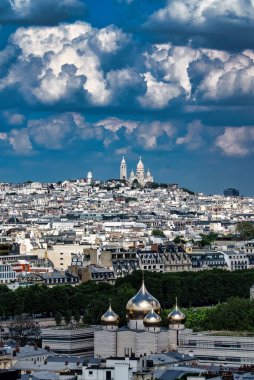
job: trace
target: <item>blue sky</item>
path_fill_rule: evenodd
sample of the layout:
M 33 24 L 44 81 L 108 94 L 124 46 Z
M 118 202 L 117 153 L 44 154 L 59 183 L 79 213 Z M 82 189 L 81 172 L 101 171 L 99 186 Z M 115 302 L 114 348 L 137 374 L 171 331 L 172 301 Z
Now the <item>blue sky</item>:
M 95 178 L 102 179 L 118 177 L 121 156 L 125 155 L 129 171 L 135 168 L 140 154 L 157 182 L 178 183 L 193 190 L 208 193 L 221 193 L 225 187 L 237 187 L 243 195 L 253 195 L 254 119 L 253 101 L 254 97 L 254 0 L 72 0 L 1 0 L 0 5 L 0 148 L 0 181 L 18 182 L 28 180 L 52 181 L 70 178 L 80 178 L 85 176 L 88 170 L 92 170 Z

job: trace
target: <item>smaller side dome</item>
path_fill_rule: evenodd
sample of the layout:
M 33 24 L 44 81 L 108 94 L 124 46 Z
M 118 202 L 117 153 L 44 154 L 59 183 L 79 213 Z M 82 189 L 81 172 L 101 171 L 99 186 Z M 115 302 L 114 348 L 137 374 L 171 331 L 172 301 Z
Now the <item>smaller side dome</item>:
M 133 169 L 132 170 L 130 174 L 130 178 L 131 180 L 135 178 L 135 175 Z
M 118 326 L 119 322 L 119 317 L 112 309 L 110 304 L 109 308 L 106 313 L 103 314 L 101 318 L 102 325 L 107 326 Z
M 162 319 L 161 318 L 156 312 L 155 314 L 153 307 L 152 309 L 144 318 L 143 322 L 145 327 L 160 327 Z
M 169 324 L 182 324 L 184 323 L 186 319 L 185 314 L 180 311 L 178 307 L 177 300 L 176 298 L 176 305 L 172 312 L 170 312 L 168 316 Z

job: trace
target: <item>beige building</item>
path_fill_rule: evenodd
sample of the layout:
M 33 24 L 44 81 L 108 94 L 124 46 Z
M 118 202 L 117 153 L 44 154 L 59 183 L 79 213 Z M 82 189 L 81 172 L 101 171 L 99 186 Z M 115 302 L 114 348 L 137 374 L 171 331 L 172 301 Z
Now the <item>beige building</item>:
M 101 266 L 97 265 L 89 265 L 85 267 L 82 267 L 73 265 L 69 267 L 70 272 L 77 275 L 78 275 L 81 282 L 84 282 L 93 281 L 97 283 L 103 282 L 107 282 L 113 284 L 115 283 L 115 276 L 113 271 Z
M 60 270 L 66 270 L 71 264 L 73 254 L 75 254 L 83 251 L 82 246 L 81 246 L 77 244 L 56 244 L 58 245 L 53 245 L 51 249 L 47 251 L 47 256 L 49 260 L 53 263 L 55 269 Z
M 192 269 L 192 264 L 191 259 L 188 254 L 189 253 L 183 252 L 171 253 L 165 252 L 164 255 L 164 271 L 167 272 L 172 272 L 191 271 Z

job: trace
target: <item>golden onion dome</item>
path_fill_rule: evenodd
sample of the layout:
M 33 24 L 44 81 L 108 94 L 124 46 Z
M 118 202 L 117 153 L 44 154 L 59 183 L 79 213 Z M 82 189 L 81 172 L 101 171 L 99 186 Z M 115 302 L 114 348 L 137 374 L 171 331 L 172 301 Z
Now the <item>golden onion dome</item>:
M 138 293 L 133 297 L 129 300 L 126 306 L 127 315 L 127 319 L 134 320 L 143 320 L 146 315 L 153 309 L 155 313 L 159 314 L 161 309 L 161 307 L 159 301 L 148 292 L 146 288 L 143 279 L 142 285 Z
M 169 313 L 168 318 L 170 324 L 183 324 L 186 318 L 184 313 L 182 313 L 179 309 L 177 303 L 177 299 L 176 301 L 176 305 L 172 312 Z
M 103 314 L 101 318 L 101 320 L 102 324 L 106 326 L 110 325 L 117 326 L 119 323 L 119 317 L 112 309 L 110 304 L 109 308 L 106 313 Z
M 143 322 L 145 327 L 160 327 L 162 319 L 161 318 L 158 314 L 154 312 L 153 307 L 152 309 L 144 318 Z

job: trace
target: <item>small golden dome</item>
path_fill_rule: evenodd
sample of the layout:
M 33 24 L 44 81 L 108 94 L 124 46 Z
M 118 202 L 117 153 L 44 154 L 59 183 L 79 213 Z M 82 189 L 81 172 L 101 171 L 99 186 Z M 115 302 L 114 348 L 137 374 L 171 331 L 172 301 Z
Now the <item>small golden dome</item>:
M 119 317 L 112 309 L 110 304 L 109 308 L 106 313 L 103 314 L 101 318 L 101 321 L 104 326 L 113 325 L 113 326 L 117 326 L 119 323 Z
M 161 309 L 161 307 L 159 301 L 148 292 L 146 288 L 143 279 L 142 285 L 138 293 L 133 297 L 129 300 L 126 306 L 127 315 L 127 319 L 134 320 L 143 320 L 146 315 L 153 309 L 155 313 L 159 314 Z
M 177 298 L 176 300 L 176 305 L 172 312 L 169 313 L 168 318 L 170 324 L 182 324 L 184 323 L 186 318 L 184 313 L 181 312 L 178 307 L 177 302 Z
M 156 314 L 153 309 L 144 317 L 144 318 L 143 322 L 145 327 L 160 327 L 162 319 L 161 319 L 160 315 Z

